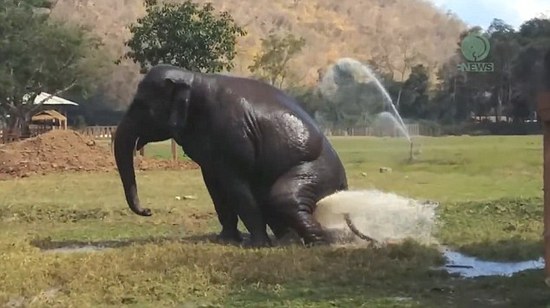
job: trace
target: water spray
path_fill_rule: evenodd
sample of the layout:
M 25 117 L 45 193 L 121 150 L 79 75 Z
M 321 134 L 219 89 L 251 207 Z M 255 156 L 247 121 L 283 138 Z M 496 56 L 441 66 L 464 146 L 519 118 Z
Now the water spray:
M 373 189 L 365 190 L 351 190 L 341 191 L 326 197 L 318 202 L 314 215 L 315 219 L 327 230 L 342 230 L 338 237 L 337 243 L 365 244 L 377 246 L 381 246 L 385 244 L 399 242 L 409 238 L 421 243 L 433 243 L 433 232 L 436 225 L 436 215 L 435 210 L 438 204 L 431 202 L 424 202 L 391 193 Z
M 341 84 L 349 83 L 349 80 L 356 84 L 366 84 L 373 83 L 383 96 L 383 104 L 391 109 L 391 111 L 382 111 L 377 117 L 381 122 L 390 123 L 399 129 L 402 135 L 406 138 L 409 143 L 409 162 L 414 161 L 414 146 L 410 135 L 405 124 L 396 107 L 391 97 L 374 72 L 370 69 L 368 65 L 362 64 L 361 62 L 351 58 L 341 58 L 335 63 L 321 81 L 319 87 L 322 95 L 334 103 L 338 102 L 339 90 Z M 365 103 L 369 103 L 368 99 Z

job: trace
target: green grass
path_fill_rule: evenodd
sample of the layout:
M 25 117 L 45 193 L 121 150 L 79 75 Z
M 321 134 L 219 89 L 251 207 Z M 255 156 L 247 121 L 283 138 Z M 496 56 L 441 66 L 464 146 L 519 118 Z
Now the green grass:
M 495 277 L 461 279 L 431 268 L 442 264 L 442 259 L 436 248 L 409 242 L 382 248 L 336 247 L 305 248 L 293 246 L 256 250 L 216 244 L 209 241 L 210 235 L 219 231 L 219 225 L 199 170 L 183 171 L 149 171 L 137 173 L 141 203 L 153 210 L 153 217 L 139 217 L 127 209 L 117 173 L 47 175 L 0 182 L 0 290 L 0 304 L 10 303 L 34 306 L 131 307 L 310 307 L 550 307 L 550 290 L 544 285 L 542 270 L 530 270 L 509 278 Z M 345 165 L 352 189 L 376 188 L 411 197 L 441 202 L 437 213 L 441 224 L 436 235 L 440 242 L 468 254 L 491 260 L 525 260 L 539 257 L 542 253 L 542 145 L 540 136 L 509 136 L 503 137 L 415 138 L 415 161 L 408 163 L 408 144 L 403 140 L 387 138 L 331 138 Z M 109 244 L 116 247 L 105 251 L 66 254 L 41 251 L 39 247 L 52 248 L 63 245 L 90 242 Z M 165 142 L 146 146 L 146 156 L 169 157 L 170 144 Z M 392 167 L 392 173 L 379 173 L 379 167 Z M 196 199 L 175 199 L 192 194 Z

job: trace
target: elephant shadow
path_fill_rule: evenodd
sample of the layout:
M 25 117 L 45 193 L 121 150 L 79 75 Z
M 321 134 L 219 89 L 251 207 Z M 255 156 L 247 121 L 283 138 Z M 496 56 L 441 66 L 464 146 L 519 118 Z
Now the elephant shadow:
M 212 244 L 224 246 L 245 246 L 251 236 L 247 233 L 243 233 L 243 243 L 219 241 L 216 233 L 209 233 L 207 234 L 201 234 L 185 236 L 157 236 L 141 238 L 132 238 L 113 240 L 98 240 L 94 241 L 86 240 L 54 240 L 50 237 L 32 239 L 29 244 L 43 251 L 75 252 L 87 250 L 96 250 L 120 248 L 139 245 L 155 244 L 160 245 L 170 243 L 199 244 Z M 277 241 L 274 239 L 274 246 L 285 246 L 301 244 L 300 239 L 294 236 Z

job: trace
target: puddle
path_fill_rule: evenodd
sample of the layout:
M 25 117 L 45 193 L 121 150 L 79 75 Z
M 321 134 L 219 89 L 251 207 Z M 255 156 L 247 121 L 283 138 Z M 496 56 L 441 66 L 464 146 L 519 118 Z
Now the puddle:
M 108 249 L 112 249 L 113 248 L 102 246 L 90 245 L 86 245 L 82 246 L 72 245 L 74 246 L 61 247 L 59 248 L 47 249 L 46 252 L 51 253 L 83 253 L 96 252 L 103 251 Z
M 205 243 L 216 243 L 216 234 L 208 234 L 204 235 L 193 235 L 185 237 L 176 237 L 172 236 L 126 239 L 98 241 L 78 241 L 74 240 L 62 241 L 56 241 L 49 238 L 41 239 L 34 239 L 30 241 L 31 245 L 38 248 L 46 253 L 91 253 L 98 252 L 137 245 L 173 243 L 188 243 L 192 244 Z
M 477 258 L 468 256 L 446 248 L 443 252 L 444 257 L 448 260 L 448 263 L 441 268 L 452 274 L 458 274 L 463 277 L 467 278 L 471 278 L 489 276 L 502 276 L 509 277 L 516 273 L 527 270 L 534 269 L 543 269 L 545 264 L 542 257 L 537 260 L 531 260 L 519 262 L 506 262 L 484 261 Z

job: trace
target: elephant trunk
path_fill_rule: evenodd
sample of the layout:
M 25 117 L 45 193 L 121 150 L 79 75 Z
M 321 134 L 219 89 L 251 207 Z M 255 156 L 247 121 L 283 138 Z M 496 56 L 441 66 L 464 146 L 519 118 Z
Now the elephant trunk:
M 138 195 L 135 177 L 134 162 L 134 150 L 136 146 L 136 142 L 139 138 L 138 131 L 138 125 L 129 115 L 125 115 L 116 130 L 114 144 L 114 154 L 117 167 L 123 186 L 127 203 L 130 209 L 135 213 L 142 216 L 151 216 L 152 214 L 150 209 L 141 207 Z

